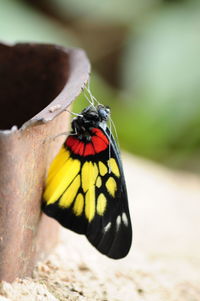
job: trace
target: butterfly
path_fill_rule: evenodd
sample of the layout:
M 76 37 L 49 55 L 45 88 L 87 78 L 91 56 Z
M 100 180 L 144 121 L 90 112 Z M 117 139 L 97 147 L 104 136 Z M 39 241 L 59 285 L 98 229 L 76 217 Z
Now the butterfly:
M 90 106 L 86 108 L 72 120 L 72 131 L 65 141 L 59 152 L 51 164 L 49 169 L 43 196 L 42 209 L 47 215 L 54 218 L 63 226 L 80 234 L 84 234 L 92 245 L 102 253 L 113 259 L 119 259 L 125 257 L 128 253 L 131 246 L 132 238 L 132 230 L 128 204 L 127 191 L 120 154 L 117 144 L 107 124 L 110 117 L 110 109 L 102 105 Z

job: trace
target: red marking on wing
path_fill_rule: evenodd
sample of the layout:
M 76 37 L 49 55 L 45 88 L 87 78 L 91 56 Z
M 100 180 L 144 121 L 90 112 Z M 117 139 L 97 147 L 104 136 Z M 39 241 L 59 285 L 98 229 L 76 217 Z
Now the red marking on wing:
M 106 149 L 107 147 L 107 145 L 102 139 L 97 136 L 93 136 L 92 138 L 92 142 L 96 153 L 98 153 Z
M 93 155 L 95 155 L 95 151 L 93 146 L 92 143 L 87 143 L 85 147 L 84 156 Z
M 85 155 L 84 154 L 85 143 L 84 143 L 80 141 L 78 147 L 76 148 L 74 152 L 80 155 L 81 156 Z
M 79 144 L 79 140 L 72 136 L 68 136 L 68 137 L 65 142 L 66 146 L 70 147 L 70 148 L 74 147 L 74 146 Z
M 103 134 L 105 133 L 101 132 L 103 131 L 97 128 L 94 128 L 90 131 L 92 131 L 92 133 L 96 134 L 94 135 L 100 138 L 108 145 L 109 143 L 108 138 Z
M 95 154 L 103 151 L 108 147 L 109 143 L 108 139 L 101 130 L 97 128 L 92 128 L 94 129 L 91 129 L 92 134 L 91 138 L 91 142 L 84 142 L 76 138 L 75 136 L 69 135 L 65 142 L 66 146 L 71 149 L 71 151 L 75 154 L 82 156 L 84 156 L 95 155 Z

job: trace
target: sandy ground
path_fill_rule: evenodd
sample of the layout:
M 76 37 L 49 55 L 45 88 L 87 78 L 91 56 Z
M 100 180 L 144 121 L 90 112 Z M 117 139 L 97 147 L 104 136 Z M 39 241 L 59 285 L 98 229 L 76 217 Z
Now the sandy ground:
M 107 258 L 96 251 L 85 238 L 67 230 L 61 229 L 59 244 L 46 261 L 39 263 L 35 269 L 32 279 L 17 280 L 12 284 L 2 282 L 0 288 L 0 300 L 31 300 L 35 301 L 46 300 L 54 301 L 65 300 L 138 301 L 200 301 L 200 295 L 200 187 L 200 178 L 191 174 L 175 172 L 149 162 L 125 154 L 124 159 L 124 164 L 128 187 L 130 207 L 132 217 L 134 232 L 133 246 L 128 256 L 124 259 L 116 261 Z

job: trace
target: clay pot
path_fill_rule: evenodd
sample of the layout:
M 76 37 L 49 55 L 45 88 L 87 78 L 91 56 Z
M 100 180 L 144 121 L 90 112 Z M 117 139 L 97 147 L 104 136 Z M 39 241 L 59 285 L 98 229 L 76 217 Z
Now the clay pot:
M 67 130 L 71 117 L 65 110 L 80 93 L 89 78 L 90 65 L 84 52 L 79 49 L 69 49 L 53 45 L 31 44 L 18 44 L 11 46 L 0 44 L 0 145 L 0 280 L 12 281 L 17 277 L 30 276 L 37 260 L 44 258 L 57 241 L 58 225 L 55 221 L 42 214 L 40 209 L 45 177 L 50 162 L 57 152 L 66 137 L 62 136 L 54 140 L 48 139 Z

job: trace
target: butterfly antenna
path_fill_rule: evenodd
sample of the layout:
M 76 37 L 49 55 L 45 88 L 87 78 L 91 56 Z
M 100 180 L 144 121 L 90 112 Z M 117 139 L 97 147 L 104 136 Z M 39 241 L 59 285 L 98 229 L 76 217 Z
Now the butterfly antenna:
M 88 81 L 88 86 L 86 88 L 89 95 L 92 100 L 93 104 L 95 101 L 98 105 L 102 105 L 101 104 L 94 96 L 91 91 L 90 87 L 90 83 Z
M 87 87 L 86 85 L 85 89 L 89 95 L 89 96 L 91 100 L 90 102 L 88 99 L 87 97 L 87 99 L 92 106 L 95 107 L 95 103 L 97 105 L 101 105 L 101 104 L 94 96 L 91 91 L 90 87 L 90 83 L 88 81 Z
M 119 147 L 120 147 L 119 142 L 119 140 L 117 132 L 116 127 L 111 117 L 109 117 L 111 123 L 114 130 L 114 134 L 116 139 L 115 140 L 118 146 Z
M 87 101 L 88 101 L 91 106 L 95 108 L 94 102 L 92 100 L 91 102 L 91 98 L 90 100 L 88 96 L 87 97 L 85 90 L 86 92 L 86 88 L 85 87 L 84 94 L 84 95 Z
M 90 85 L 89 82 L 89 80 L 86 86 L 85 84 L 84 95 L 87 100 L 91 105 L 91 106 L 95 108 L 94 101 L 94 100 L 91 93 L 89 85 Z M 86 93 L 86 91 L 89 95 L 89 97 Z

